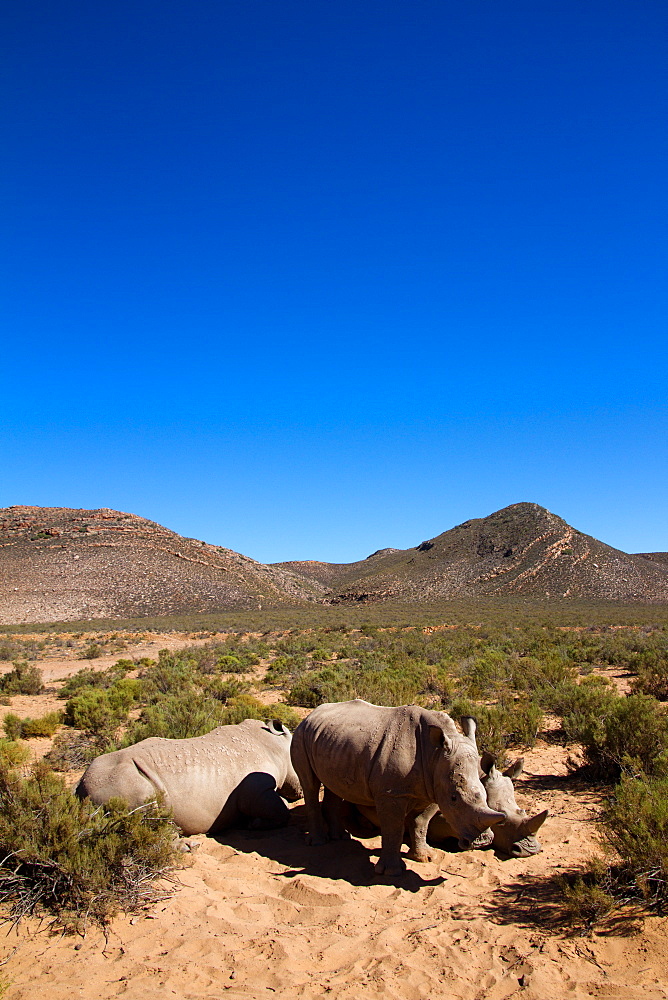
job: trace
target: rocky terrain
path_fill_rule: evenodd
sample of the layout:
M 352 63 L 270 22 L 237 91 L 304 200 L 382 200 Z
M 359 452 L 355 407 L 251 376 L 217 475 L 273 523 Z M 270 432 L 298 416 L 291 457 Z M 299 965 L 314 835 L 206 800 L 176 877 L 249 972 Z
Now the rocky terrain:
M 313 595 L 313 584 L 284 570 L 263 565 L 235 552 L 191 538 L 185 538 L 143 517 L 103 508 L 96 510 L 16 506 L 0 510 L 0 623 L 11 623 L 142 616 L 211 611 L 223 608 L 257 606 L 264 602 L 294 602 Z
M 323 587 L 323 596 L 333 603 L 385 600 L 395 598 L 412 601 L 462 597 L 516 595 L 546 598 L 569 598 L 655 602 L 668 601 L 668 564 L 660 554 L 628 555 L 580 532 L 555 515 L 534 503 L 515 504 L 484 518 L 469 520 L 408 550 L 382 549 L 362 561 L 350 564 L 332 564 L 313 562 L 290 562 L 277 564 Z
M 376 602 L 396 599 L 410 602 L 517 595 L 533 598 L 633 601 L 649 603 L 668 601 L 668 558 L 664 552 L 628 555 L 574 529 L 560 518 L 536 504 L 521 502 L 484 518 L 467 521 L 410 549 L 382 548 L 360 562 L 341 564 L 307 561 L 264 565 L 234 551 L 179 535 L 143 517 L 104 508 L 96 510 L 15 506 L 0 510 L 0 624 L 204 613 L 237 608 Z

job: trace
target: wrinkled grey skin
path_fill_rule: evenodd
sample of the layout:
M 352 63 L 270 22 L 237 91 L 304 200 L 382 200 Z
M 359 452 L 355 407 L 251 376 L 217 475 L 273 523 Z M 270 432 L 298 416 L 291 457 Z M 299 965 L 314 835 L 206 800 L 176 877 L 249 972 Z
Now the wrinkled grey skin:
M 491 809 L 505 813 L 506 818 L 474 840 L 471 847 L 475 849 L 488 847 L 492 843 L 496 851 L 510 857 L 527 857 L 538 853 L 542 848 L 535 835 L 548 816 L 548 809 L 530 818 L 518 805 L 515 798 L 513 782 L 522 772 L 524 761 L 521 757 L 502 773 L 496 767 L 492 754 L 484 753 L 480 761 L 480 774 L 487 798 L 487 804 Z M 359 806 L 349 811 L 345 821 L 348 828 L 358 836 L 373 836 L 379 825 L 377 814 L 373 808 Z M 457 837 L 456 832 L 441 812 L 437 812 L 429 822 L 427 837 L 431 843 Z M 463 717 L 460 721 L 463 733 L 475 743 L 476 723 L 471 717 Z
M 498 809 L 506 813 L 506 819 L 495 827 L 493 834 L 493 842 L 495 850 L 512 857 L 526 857 L 538 853 L 542 848 L 535 835 L 549 814 L 548 809 L 528 819 L 526 811 L 519 808 L 515 798 L 514 787 L 512 781 L 522 773 L 525 759 L 520 758 L 502 773 L 495 767 L 495 757 L 488 752 L 484 752 L 481 759 L 481 778 L 486 791 L 489 808 Z M 475 744 L 476 740 L 476 720 L 469 716 L 465 716 L 460 719 L 462 730 Z M 441 839 L 445 836 L 453 836 L 452 832 L 444 835 L 441 820 L 445 817 L 435 817 L 436 822 L 429 832 L 434 839 Z M 474 848 L 489 846 L 486 842 L 475 843 Z
M 505 813 L 489 810 L 480 778 L 476 742 L 458 732 L 450 716 L 413 706 L 391 708 L 375 706 L 359 699 L 348 702 L 321 705 L 301 722 L 294 734 L 290 753 L 304 792 L 310 843 L 317 845 L 349 835 L 344 827 L 343 810 L 345 802 L 376 809 L 383 842 L 376 872 L 394 875 L 406 870 L 400 851 L 405 829 L 410 837 L 409 859 L 425 862 L 435 857 L 426 844 L 427 826 L 438 808 L 455 830 L 461 847 L 468 848 L 487 828 L 505 819 Z M 318 799 L 321 783 L 325 788 L 322 811 Z
M 161 794 L 166 805 L 172 808 L 174 820 L 184 834 L 215 833 L 227 827 L 251 820 L 256 827 L 274 827 L 288 823 L 289 811 L 284 799 L 293 801 L 301 796 L 301 789 L 290 759 L 291 734 L 279 721 L 268 723 L 249 719 L 237 725 L 220 726 L 204 736 L 180 740 L 149 738 L 129 747 L 100 756 L 89 765 L 76 789 L 79 798 L 89 797 L 95 804 L 103 804 L 115 796 L 122 797 L 132 809 Z
M 483 770 L 482 782 L 486 792 L 488 807 L 506 813 L 506 819 L 493 827 L 493 845 L 495 850 L 512 857 L 527 857 L 538 853 L 542 848 L 535 835 L 548 816 L 548 809 L 530 818 L 516 803 L 513 781 L 522 772 L 524 761 L 520 758 L 502 773 L 497 769 L 491 756 L 484 753 L 480 764 Z M 428 836 L 430 840 L 437 841 L 456 836 L 449 823 L 442 814 L 437 813 L 429 823 Z M 474 848 L 487 847 L 488 843 L 476 840 L 473 844 Z

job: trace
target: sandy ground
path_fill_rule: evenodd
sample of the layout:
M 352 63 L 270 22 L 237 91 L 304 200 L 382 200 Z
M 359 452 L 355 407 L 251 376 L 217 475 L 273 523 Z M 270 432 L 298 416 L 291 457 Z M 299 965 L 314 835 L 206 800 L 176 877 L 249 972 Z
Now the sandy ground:
M 655 916 L 642 922 L 611 922 L 589 937 L 574 935 L 559 924 L 561 901 L 558 876 L 577 867 L 596 850 L 596 821 L 602 793 L 568 774 L 568 748 L 544 740 L 526 754 L 525 772 L 516 784 L 518 803 L 534 812 L 548 807 L 551 815 L 539 834 L 545 850 L 533 858 L 501 861 L 492 851 L 444 854 L 435 864 L 409 863 L 406 875 L 392 879 L 375 876 L 372 867 L 380 847 L 380 839 L 343 841 L 317 848 L 305 846 L 303 806 L 297 803 L 288 828 L 269 832 L 230 831 L 223 839 L 199 838 L 200 846 L 179 876 L 181 885 L 171 898 L 137 917 L 115 919 L 107 938 L 95 928 L 84 937 L 64 937 L 30 921 L 0 938 L 0 959 L 7 959 L 2 971 L 10 984 L 7 1000 L 92 1000 L 121 997 L 131 1000 L 250 998 L 395 998 L 399 1000 L 502 1000 L 513 995 L 528 1000 L 595 997 L 613 1000 L 668 998 L 668 923 Z M 46 660 L 39 664 L 50 682 L 81 668 L 81 661 Z M 17 698 L 10 710 L 28 714 Z M 133 649 L 132 655 L 152 655 Z

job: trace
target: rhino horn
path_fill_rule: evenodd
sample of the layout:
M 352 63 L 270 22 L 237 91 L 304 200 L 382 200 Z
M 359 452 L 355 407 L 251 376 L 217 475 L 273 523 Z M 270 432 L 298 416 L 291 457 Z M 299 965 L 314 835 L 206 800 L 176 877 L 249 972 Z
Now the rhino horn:
M 524 758 L 520 757 L 503 772 L 504 776 L 513 779 L 517 778 L 522 772 L 524 765 Z
M 462 716 L 460 719 L 460 724 L 463 734 L 476 745 L 477 750 L 475 734 L 476 736 L 476 720 L 470 716 Z
M 546 808 L 544 811 L 524 821 L 521 826 L 521 832 L 523 836 L 530 835 L 535 835 L 548 817 L 549 812 Z
M 486 809 L 480 809 L 478 813 L 479 817 L 486 822 L 488 826 L 492 826 L 498 823 L 500 823 L 508 819 L 507 813 L 494 810 L 488 808 Z

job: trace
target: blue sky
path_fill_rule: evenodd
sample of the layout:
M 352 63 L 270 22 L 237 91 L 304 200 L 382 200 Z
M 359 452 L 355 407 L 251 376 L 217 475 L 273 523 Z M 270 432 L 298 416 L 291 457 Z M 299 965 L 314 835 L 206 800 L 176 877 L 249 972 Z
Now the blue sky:
M 132 3 L 22 0 L 2 11 L 2 187 L 0 507 L 16 503 L 126 509 L 264 561 L 307 558 L 346 562 L 385 546 L 408 547 L 466 520 L 526 499 L 546 506 L 580 529 L 627 551 L 668 550 L 667 264 L 668 8 L 658 0 L 536 2 L 347 0 L 136 0 Z

